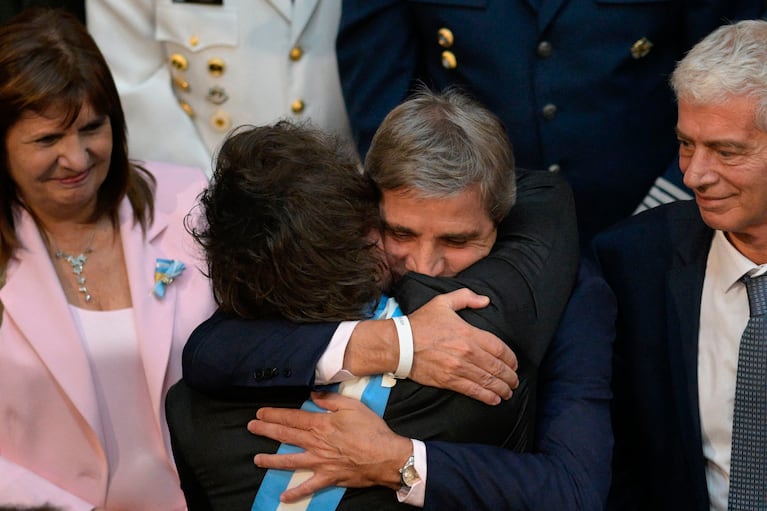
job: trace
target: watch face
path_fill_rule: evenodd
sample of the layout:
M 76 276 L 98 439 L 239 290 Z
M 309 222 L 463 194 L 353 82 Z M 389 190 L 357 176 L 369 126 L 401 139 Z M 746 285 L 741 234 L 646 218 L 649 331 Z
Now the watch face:
M 414 466 L 408 465 L 403 469 L 402 474 L 402 482 L 408 487 L 412 487 L 420 478 Z

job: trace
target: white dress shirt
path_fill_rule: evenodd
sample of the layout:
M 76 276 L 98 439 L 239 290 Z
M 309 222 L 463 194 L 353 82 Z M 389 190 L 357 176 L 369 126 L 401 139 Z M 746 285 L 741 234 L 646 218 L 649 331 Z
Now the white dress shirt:
M 709 251 L 701 301 L 698 360 L 698 391 L 704 455 L 706 462 L 706 478 L 712 510 L 726 511 L 728 498 L 734 401 L 739 347 L 741 337 L 749 318 L 749 305 L 745 285 L 739 280 L 746 274 L 759 275 L 767 271 L 767 265 L 758 266 L 737 251 L 721 231 L 716 231 Z

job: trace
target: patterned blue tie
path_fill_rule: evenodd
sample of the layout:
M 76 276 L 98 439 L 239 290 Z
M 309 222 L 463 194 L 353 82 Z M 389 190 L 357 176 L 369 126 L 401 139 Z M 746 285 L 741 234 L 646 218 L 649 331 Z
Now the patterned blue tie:
M 731 465 L 728 510 L 733 511 L 767 509 L 767 316 L 767 274 L 752 278 L 747 275 L 742 277 L 747 289 L 750 311 L 750 317 L 741 339 L 738 363 L 733 423 Z

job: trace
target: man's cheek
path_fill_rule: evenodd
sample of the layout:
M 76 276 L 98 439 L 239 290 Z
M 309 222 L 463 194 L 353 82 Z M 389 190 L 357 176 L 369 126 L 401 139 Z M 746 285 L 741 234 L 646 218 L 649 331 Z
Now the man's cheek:
M 404 275 L 405 269 L 404 258 L 387 252 L 386 255 L 387 263 L 392 274 L 395 280 Z
M 384 251 L 386 258 L 387 264 L 395 281 L 405 273 L 405 258 L 401 251 L 399 245 L 391 240 L 384 237 L 383 242 Z

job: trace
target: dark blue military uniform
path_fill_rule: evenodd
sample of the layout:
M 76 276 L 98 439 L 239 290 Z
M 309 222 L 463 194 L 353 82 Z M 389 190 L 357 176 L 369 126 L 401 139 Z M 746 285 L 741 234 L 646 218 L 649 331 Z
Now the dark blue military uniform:
M 518 166 L 563 173 L 574 190 L 582 241 L 587 242 L 596 232 L 633 212 L 655 180 L 676 162 L 676 106 L 667 80 L 675 64 L 692 45 L 727 20 L 761 17 L 765 12 L 762 0 L 344 0 L 337 52 L 346 103 L 361 154 L 365 154 L 374 131 L 387 112 L 407 96 L 419 79 L 436 90 L 453 84 L 463 88 L 500 116 L 513 143 Z

